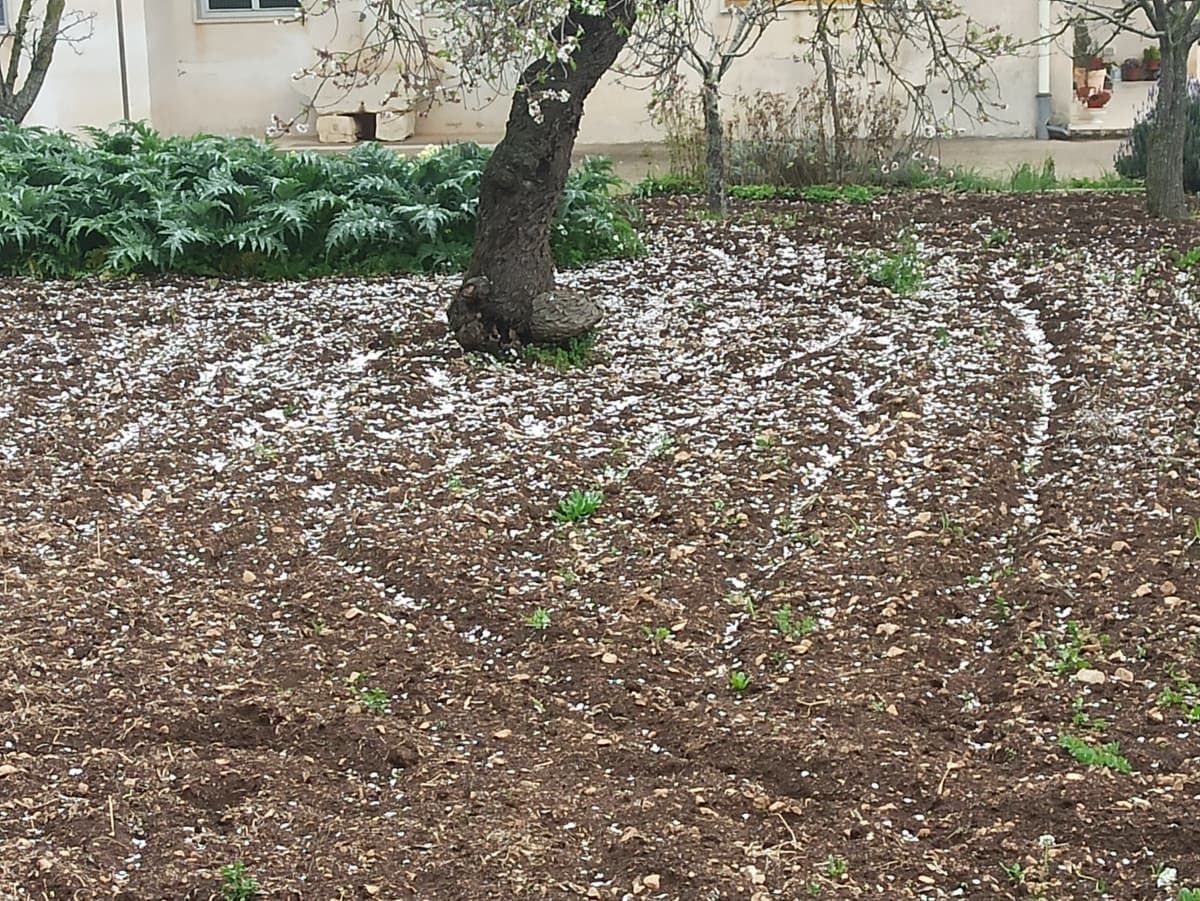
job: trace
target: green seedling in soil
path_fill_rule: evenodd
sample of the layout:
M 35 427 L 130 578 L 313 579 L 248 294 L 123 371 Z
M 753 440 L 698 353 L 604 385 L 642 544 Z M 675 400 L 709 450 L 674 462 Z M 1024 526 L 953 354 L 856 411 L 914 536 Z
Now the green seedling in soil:
M 327 626 L 325 622 L 319 618 L 313 620 L 310 625 L 310 628 L 314 636 L 319 636 L 323 634 L 327 631 Z
M 459 474 L 455 473 L 449 476 L 447 480 L 447 488 L 455 497 L 461 497 L 468 492 L 464 485 L 462 478 Z
M 817 623 L 816 618 L 807 615 L 798 621 L 794 619 L 792 607 L 788 605 L 776 609 L 774 613 L 774 620 L 775 626 L 782 636 L 790 641 L 797 641 L 809 635 L 816 629 Z
M 539 607 L 531 614 L 525 618 L 524 622 L 526 626 L 536 631 L 545 631 L 551 626 L 551 617 L 549 611 L 545 608 Z
M 827 876 L 834 879 L 844 876 L 848 871 L 848 863 L 845 858 L 833 855 L 829 855 L 822 865 Z
M 940 514 L 939 525 L 942 532 L 947 533 L 954 538 L 961 540 L 965 537 L 965 530 L 963 526 L 955 521 L 948 513 L 944 512 Z
M 1089 667 L 1089 661 L 1083 656 L 1079 645 L 1074 643 L 1064 643 L 1060 642 L 1056 649 L 1057 660 L 1054 667 L 1057 674 L 1062 675 L 1073 673 Z
M 569 587 L 578 583 L 579 579 L 578 575 L 571 566 L 567 565 L 561 567 L 557 570 L 557 574 L 565 586 Z
M 853 536 L 860 536 L 866 533 L 868 527 L 866 522 L 860 520 L 849 514 L 844 514 L 850 526 L 850 531 Z
M 1200 687 L 1191 681 L 1185 673 L 1171 672 L 1170 676 L 1173 684 L 1163 688 L 1158 697 L 1157 702 L 1159 706 L 1174 708 L 1181 712 L 1183 718 L 1189 722 L 1200 722 Z
M 992 338 L 990 329 L 987 326 L 979 327 L 978 333 L 982 340 L 984 348 L 989 351 L 995 351 L 998 345 L 994 338 Z
M 923 265 L 915 237 L 911 232 L 905 231 L 900 234 L 898 250 L 892 253 L 876 250 L 860 256 L 859 264 L 868 282 L 886 288 L 901 296 L 912 296 L 921 285 L 923 278 Z
M 522 358 L 527 361 L 546 366 L 560 372 L 564 372 L 585 367 L 593 361 L 595 347 L 597 340 L 597 333 L 593 332 L 573 338 L 565 345 L 545 345 L 531 344 L 522 348 Z
M 1090 649 L 1103 649 L 1108 643 L 1108 637 L 1104 635 L 1097 636 L 1085 630 L 1078 621 L 1070 620 L 1064 626 L 1065 638 L 1056 641 L 1056 655 L 1055 672 L 1060 675 L 1073 673 L 1090 666 L 1090 662 L 1084 655 L 1084 651 Z
M 822 893 L 823 889 L 820 883 L 814 882 L 809 882 L 806 887 L 806 894 L 811 897 L 817 897 Z
M 768 429 L 756 435 L 753 441 L 754 447 L 758 449 L 771 449 L 775 447 L 777 443 L 776 435 Z
M 671 435 L 667 435 L 660 439 L 655 445 L 652 451 L 653 456 L 658 457 L 663 457 L 671 455 L 678 449 L 678 443 L 675 437 Z
M 1072 709 L 1073 713 L 1072 724 L 1078 728 L 1102 732 L 1107 728 L 1107 721 L 1101 717 L 1093 717 L 1084 710 L 1085 701 L 1083 697 L 1077 697 L 1072 702 Z
M 1167 251 L 1179 269 L 1189 269 L 1195 267 L 1200 261 L 1200 246 L 1185 252 L 1172 249 Z
M 819 530 L 813 530 L 805 532 L 795 533 L 790 537 L 798 543 L 810 547 L 815 547 L 821 544 L 823 540 L 823 533 Z
M 1177 901 L 1200 901 L 1200 887 L 1196 888 L 1181 888 L 1178 895 Z
M 1118 742 L 1111 742 L 1098 747 L 1089 744 L 1072 736 L 1065 735 L 1060 737 L 1059 743 L 1075 760 L 1088 766 L 1114 770 L 1119 773 L 1126 774 L 1131 773 L 1131 768 L 1126 758 L 1120 755 Z
M 358 687 L 356 701 L 366 711 L 375 714 L 382 714 L 386 713 L 391 697 L 388 692 L 380 688 L 374 688 Z
M 274 461 L 279 455 L 278 450 L 268 445 L 261 443 L 256 443 L 254 451 L 256 459 L 263 461 Z
M 603 492 L 592 490 L 583 491 L 576 488 L 560 501 L 556 510 L 552 511 L 551 517 L 560 523 L 573 523 L 578 522 L 588 517 L 598 509 L 604 500 Z
M 221 888 L 221 895 L 222 901 L 251 901 L 258 893 L 258 883 L 248 872 L 246 867 L 241 861 L 232 863 L 221 868 L 220 873 L 222 881 Z
M 1098 895 L 1107 895 L 1109 891 L 1109 886 L 1106 880 L 1101 877 L 1093 876 L 1085 873 L 1077 865 L 1073 871 L 1075 876 L 1080 879 L 1091 883 L 1094 893 Z
M 1010 619 L 1012 614 L 1012 607 L 1009 601 L 1002 595 L 996 595 L 992 600 L 992 607 L 998 620 L 1004 622 Z
M 729 604 L 740 607 L 747 616 L 752 620 L 756 619 L 758 611 L 752 596 L 747 593 L 739 591 L 733 591 L 726 595 L 725 600 Z
M 997 228 L 990 233 L 985 240 L 985 246 L 989 248 L 1001 247 L 1007 245 L 1011 240 L 1012 234 L 1009 230 L 1002 228 Z
M 661 626 L 653 628 L 649 626 L 643 625 L 642 630 L 645 636 L 656 646 L 658 646 L 674 637 L 672 632 L 669 628 Z
M 1020 862 L 1015 862 L 1011 864 L 1001 864 L 1001 868 L 1008 879 L 1014 886 L 1019 886 L 1023 884 L 1025 880 L 1025 872 L 1023 867 Z
M 1196 544 L 1200 544 L 1200 515 L 1192 519 L 1190 533 L 1187 542 L 1187 547 Z
M 951 343 L 952 339 L 949 330 L 943 326 L 939 326 L 934 331 L 934 336 L 938 344 L 942 347 L 948 347 Z
M 288 419 L 295 418 L 300 412 L 300 408 L 294 403 L 289 402 L 283 406 L 282 411 L 283 415 Z
M 731 689 L 736 692 L 741 693 L 747 690 L 751 684 L 752 678 L 748 674 L 739 670 L 730 672 L 729 677 L 729 684 Z

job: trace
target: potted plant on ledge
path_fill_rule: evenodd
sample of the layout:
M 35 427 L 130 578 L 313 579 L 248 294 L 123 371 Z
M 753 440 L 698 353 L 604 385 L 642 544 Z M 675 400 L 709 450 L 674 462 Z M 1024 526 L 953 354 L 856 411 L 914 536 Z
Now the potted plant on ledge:
M 1108 77 L 1108 68 L 1099 49 L 1094 45 L 1086 21 L 1076 20 L 1073 27 L 1074 31 L 1073 61 L 1074 65 L 1074 81 L 1077 97 L 1092 109 L 1102 107 L 1112 95 L 1107 81 Z M 1093 101 L 1092 97 L 1104 96 L 1103 100 Z
M 1143 67 L 1147 78 L 1151 80 L 1157 80 L 1161 66 L 1161 51 L 1159 47 L 1151 45 L 1145 48 L 1143 56 Z

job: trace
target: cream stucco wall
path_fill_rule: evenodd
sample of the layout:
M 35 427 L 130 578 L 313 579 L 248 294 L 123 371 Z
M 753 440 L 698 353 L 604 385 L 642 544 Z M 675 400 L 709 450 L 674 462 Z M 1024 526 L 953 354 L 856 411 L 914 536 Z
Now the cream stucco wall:
M 228 20 L 197 21 L 196 0 L 124 0 L 132 114 L 169 133 L 213 132 L 262 135 L 273 113 L 288 118 L 301 107 L 301 88 L 290 76 L 313 59 L 313 48 L 330 41 L 328 17 L 304 27 L 294 22 Z M 106 125 L 118 119 L 121 111 L 114 0 L 75 0 L 76 5 L 96 13 L 96 33 L 77 53 L 63 47 L 29 122 L 71 128 L 84 124 Z M 761 91 L 793 93 L 816 78 L 809 66 L 799 60 L 798 37 L 808 34 L 814 20 L 810 10 L 788 10 L 750 58 L 739 61 L 722 84 L 726 99 Z M 645 112 L 649 94 L 609 76 L 590 96 L 580 138 L 583 142 L 612 143 L 656 140 L 660 135 Z M 973 135 L 1032 136 L 1035 129 L 1037 55 L 1032 49 L 1018 57 L 999 61 L 995 68 L 998 90 L 1009 108 L 991 121 L 967 126 Z M 508 98 L 473 97 L 467 103 L 436 107 L 418 121 L 416 137 L 491 139 L 501 135 L 508 110 Z M 1027 40 L 1037 37 L 1037 0 L 963 0 L 964 8 L 976 19 Z M 1069 86 L 1069 57 L 1056 56 L 1055 101 L 1064 95 L 1062 77 Z M 908 72 L 921 72 L 923 62 L 915 50 L 905 62 Z M 714 21 L 725 21 L 724 0 L 710 0 Z M 929 85 L 930 96 L 941 97 L 939 85 Z
M 800 59 L 802 49 L 797 39 L 811 35 L 814 19 L 812 10 L 797 8 L 783 11 L 781 20 L 766 34 L 751 56 L 737 62 L 721 84 L 727 105 L 740 95 L 751 95 L 759 91 L 792 93 L 817 80 L 813 68 Z M 586 143 L 608 143 L 654 141 L 663 137 L 651 123 L 645 109 L 650 98 L 645 90 L 627 85 L 611 74 L 594 90 L 587 102 L 579 140 Z M 971 134 L 1011 137 L 1035 134 L 1037 76 L 1036 52 L 1031 49 L 1016 57 L 999 60 L 995 67 L 997 91 L 1008 106 L 988 122 L 961 122 Z M 463 133 L 494 138 L 502 134 L 508 109 L 507 97 L 488 104 L 485 98 L 476 98 L 462 106 L 434 108 L 418 122 L 418 136 L 447 137 Z M 1037 0 L 1007 0 L 1001 4 L 985 0 L 963 0 L 968 13 L 985 25 L 994 25 L 1026 42 L 1037 38 Z M 923 56 L 912 47 L 901 64 L 910 77 L 923 71 Z M 724 0 L 710 0 L 713 20 L 722 26 Z M 942 97 L 940 85 L 931 85 L 928 92 L 935 98 Z
M 146 0 L 152 7 L 146 18 L 146 41 L 148 52 L 153 124 L 169 133 L 214 132 L 232 134 L 263 135 L 273 114 L 290 119 L 299 110 L 304 100 L 291 76 L 313 60 L 313 48 L 325 37 L 312 27 L 270 19 L 253 21 L 233 19 L 199 21 L 194 0 Z
M 119 61 L 117 24 L 113 0 L 74 0 L 68 7 L 90 17 L 94 32 L 90 38 L 76 44 L 60 44 L 57 48 L 49 75 L 27 119 L 27 123 L 74 129 L 82 125 L 106 125 L 119 121 L 123 114 L 122 94 Z M 130 113 L 133 118 L 150 118 L 149 81 L 146 59 L 143 20 L 143 0 L 124 0 L 127 36 L 130 95 Z M 13 0 L 8 0 L 8 15 L 15 14 Z M 88 30 L 85 26 L 72 34 L 84 34 Z

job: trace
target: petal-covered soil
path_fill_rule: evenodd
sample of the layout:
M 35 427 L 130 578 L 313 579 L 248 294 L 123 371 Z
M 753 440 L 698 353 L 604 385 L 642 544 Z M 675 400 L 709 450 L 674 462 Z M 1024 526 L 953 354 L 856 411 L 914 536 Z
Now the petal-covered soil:
M 596 360 L 577 371 L 460 356 L 440 323 L 450 279 L 294 283 L 0 284 L 0 899 L 48 899 L 235 897 L 238 860 L 266 897 L 318 899 L 648 898 L 1165 898 L 1200 882 L 1200 314 L 1197 278 L 1165 251 L 1192 247 L 1197 226 L 1146 223 L 1135 196 L 900 196 L 864 205 L 744 205 L 723 225 L 671 201 L 646 206 L 648 258 L 563 274 L 609 309 Z M 864 278 L 871 248 L 894 252 L 907 228 L 924 278 L 909 298 Z M 572 490 L 603 492 L 598 509 L 572 523 L 551 515 Z

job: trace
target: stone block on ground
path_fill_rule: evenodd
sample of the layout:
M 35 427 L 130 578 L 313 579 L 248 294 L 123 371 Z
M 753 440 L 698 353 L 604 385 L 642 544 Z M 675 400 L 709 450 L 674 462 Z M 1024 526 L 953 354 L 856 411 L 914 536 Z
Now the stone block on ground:
M 376 139 L 383 142 L 403 142 L 412 136 L 415 132 L 415 115 L 410 111 L 401 112 L 390 110 L 381 110 L 376 115 Z
M 360 134 L 359 125 L 354 117 L 345 115 L 319 115 L 316 122 L 318 139 L 321 143 L 354 143 L 358 141 Z

